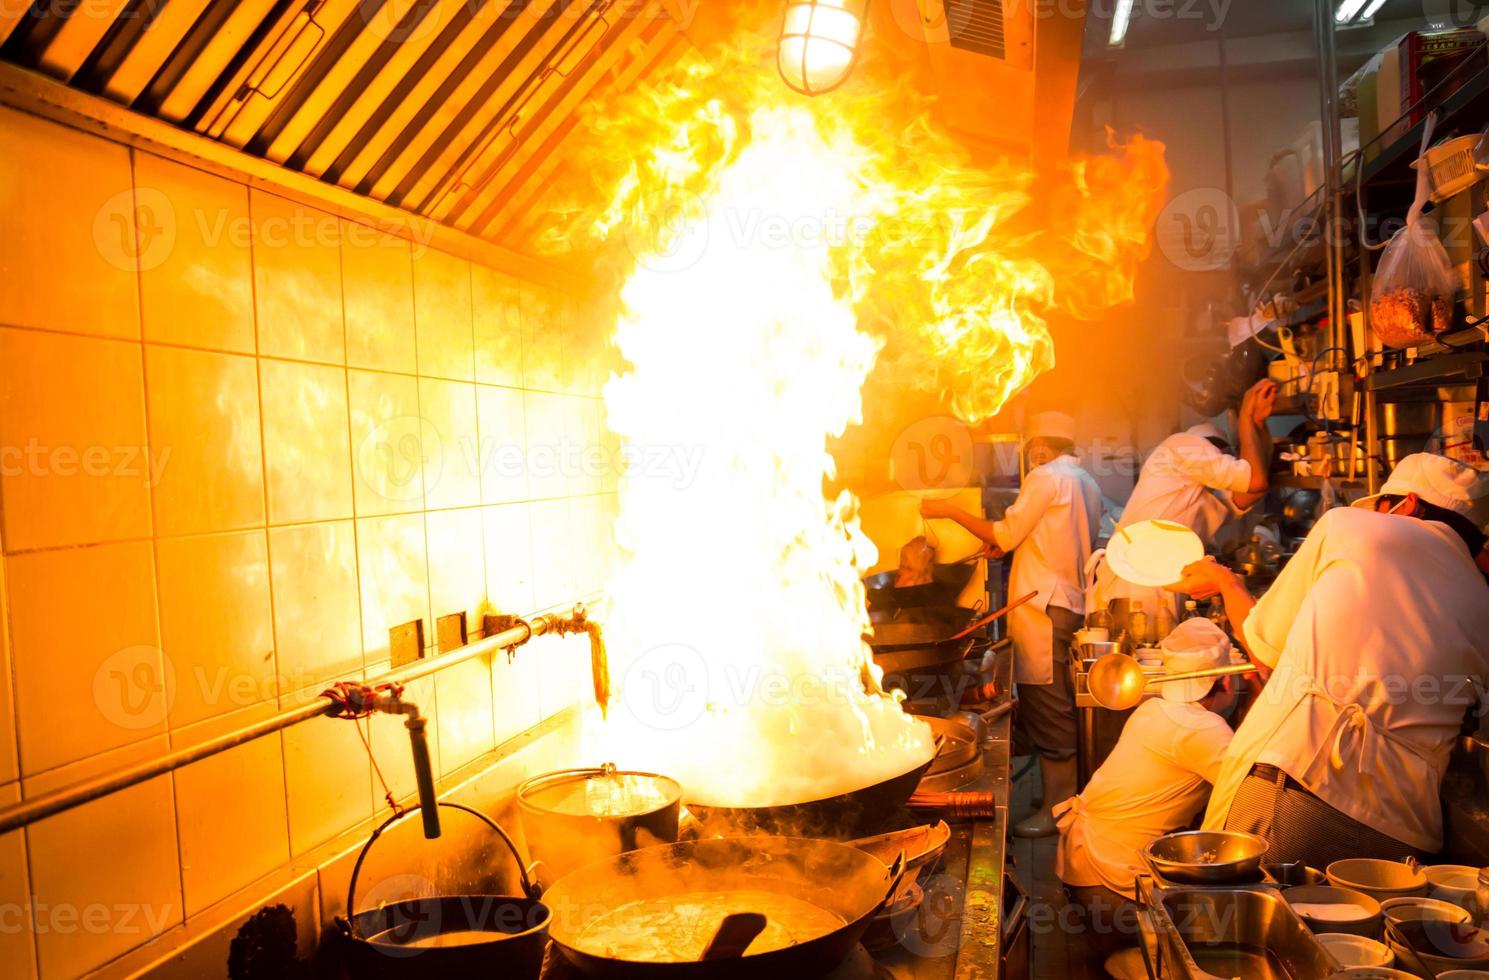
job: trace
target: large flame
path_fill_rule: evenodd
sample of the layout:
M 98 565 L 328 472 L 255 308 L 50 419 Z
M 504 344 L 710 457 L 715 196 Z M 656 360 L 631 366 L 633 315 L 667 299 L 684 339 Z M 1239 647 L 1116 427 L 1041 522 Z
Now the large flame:
M 1081 162 L 1047 178 L 1060 219 L 1045 234 L 1030 216 L 1040 185 L 1028 168 L 1010 162 L 974 167 L 954 141 L 929 123 L 925 104 L 895 85 L 859 86 L 816 101 L 792 96 L 775 76 L 766 39 L 750 37 L 683 63 L 672 75 L 605 107 L 588 122 L 599 152 L 584 163 L 610 197 L 558 231 L 562 239 L 624 242 L 627 269 L 615 339 L 629 367 L 605 389 L 610 425 L 640 460 L 620 484 L 620 566 L 609 585 L 607 622 L 618 690 L 595 750 L 623 764 L 659 769 L 681 778 L 695 802 L 761 805 L 818 798 L 907 772 L 931 755 L 930 733 L 880 690 L 863 637 L 868 625 L 860 576 L 876 556 L 858 527 L 852 495 L 824 496 L 834 468 L 826 443 L 861 418 L 861 387 L 877 361 L 908 385 L 943 393 L 952 409 L 970 422 L 988 418 L 1055 360 L 1043 313 L 1053 308 L 1087 316 L 1128 297 L 1166 176 L 1161 145 L 1135 138 L 1106 159 Z

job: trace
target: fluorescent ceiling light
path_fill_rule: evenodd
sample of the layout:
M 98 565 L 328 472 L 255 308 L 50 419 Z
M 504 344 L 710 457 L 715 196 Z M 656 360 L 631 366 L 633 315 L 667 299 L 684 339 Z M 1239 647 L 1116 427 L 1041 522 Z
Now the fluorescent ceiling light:
M 1369 5 L 1360 17 L 1360 21 L 1368 21 L 1377 13 L 1384 4 L 1386 0 L 1371 0 Z
M 1133 5 L 1133 0 L 1118 0 L 1113 17 L 1109 39 L 1109 46 L 1119 46 L 1123 44 L 1130 22 Z
M 1347 24 L 1353 20 L 1368 0 L 1341 0 L 1336 10 L 1336 23 Z M 1379 2 L 1375 6 L 1379 6 Z

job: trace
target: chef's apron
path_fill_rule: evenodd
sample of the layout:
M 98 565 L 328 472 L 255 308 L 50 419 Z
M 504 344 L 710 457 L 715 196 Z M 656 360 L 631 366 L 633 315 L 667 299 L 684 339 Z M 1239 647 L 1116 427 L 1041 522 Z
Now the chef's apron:
M 1231 743 L 1213 791 L 1204 822 L 1205 829 L 1223 829 L 1240 786 L 1257 762 L 1276 765 L 1334 809 L 1387 835 L 1428 853 L 1441 847 L 1440 785 L 1448 762 L 1447 748 L 1432 757 L 1378 727 L 1360 704 L 1337 702 L 1312 676 L 1291 666 L 1283 657 Z M 1329 801 L 1347 795 L 1359 809 L 1348 811 Z M 1413 826 L 1401 823 L 1403 815 L 1417 816 Z
M 1142 870 L 1140 856 L 1142 846 L 1147 842 L 1128 838 L 1120 824 L 1112 825 L 1094 820 L 1087 810 L 1084 798 L 1080 794 L 1054 804 L 1051 810 L 1067 851 L 1067 866 L 1061 870 L 1062 880 L 1077 887 L 1103 887 L 1130 900 L 1136 900 L 1135 877 Z M 1086 880 L 1069 881 L 1067 876 Z
M 1053 625 L 1047 611 L 1054 589 L 1052 584 L 1041 589 L 1034 599 L 1017 607 L 1008 614 L 1009 633 L 1014 645 L 1014 681 L 1019 684 L 1046 685 L 1053 683 Z M 1031 587 L 1021 581 L 1016 565 L 1010 577 L 1009 595 L 1011 600 L 1032 591 Z

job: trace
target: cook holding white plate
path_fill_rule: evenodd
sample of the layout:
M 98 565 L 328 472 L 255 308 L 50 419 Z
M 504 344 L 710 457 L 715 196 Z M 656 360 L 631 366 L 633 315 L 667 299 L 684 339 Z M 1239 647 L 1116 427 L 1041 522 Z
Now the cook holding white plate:
M 1397 859 L 1438 851 L 1443 846 L 1440 783 L 1467 709 L 1478 703 L 1489 681 L 1489 587 L 1485 583 L 1484 524 L 1489 521 L 1489 477 L 1442 455 L 1418 454 L 1403 459 L 1377 495 L 1324 514 L 1263 597 L 1255 601 L 1235 574 L 1212 560 L 1192 563 L 1170 590 L 1200 597 L 1221 596 L 1233 629 L 1268 680 L 1230 745 L 1205 817 L 1205 828 L 1256 832 L 1271 841 L 1267 861 L 1302 861 L 1318 869 L 1346 856 Z
M 1223 526 L 1255 505 L 1268 492 L 1272 445 L 1266 422 L 1272 414 L 1278 391 L 1277 383 L 1264 378 L 1247 391 L 1239 406 L 1231 410 L 1231 423 L 1239 443 L 1238 453 L 1220 429 L 1211 423 L 1203 423 L 1168 437 L 1149 454 L 1121 517 L 1120 526 L 1129 526 L 1153 519 L 1180 524 L 1193 530 L 1208 550 Z M 1140 587 L 1122 579 L 1107 562 L 1098 568 L 1094 595 L 1087 609 L 1105 609 L 1112 598 L 1129 598 L 1142 602 L 1150 617 L 1154 615 L 1160 602 L 1173 604 L 1171 611 L 1178 612 L 1174 597 L 1158 589 Z

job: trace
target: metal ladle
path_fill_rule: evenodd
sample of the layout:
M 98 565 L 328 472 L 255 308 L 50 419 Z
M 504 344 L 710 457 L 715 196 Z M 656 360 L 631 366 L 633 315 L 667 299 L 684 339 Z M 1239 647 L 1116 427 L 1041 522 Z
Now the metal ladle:
M 1091 697 L 1100 705 L 1111 710 L 1127 710 L 1140 704 L 1147 685 L 1252 673 L 1258 671 L 1256 665 L 1248 663 L 1149 678 L 1135 659 L 1122 653 L 1109 653 L 1097 659 L 1088 673 L 1087 686 Z

